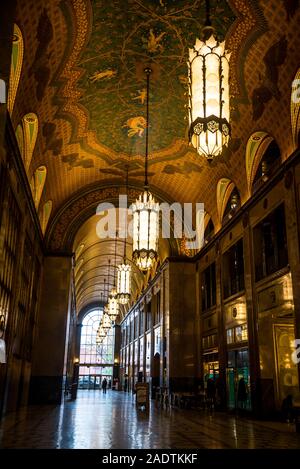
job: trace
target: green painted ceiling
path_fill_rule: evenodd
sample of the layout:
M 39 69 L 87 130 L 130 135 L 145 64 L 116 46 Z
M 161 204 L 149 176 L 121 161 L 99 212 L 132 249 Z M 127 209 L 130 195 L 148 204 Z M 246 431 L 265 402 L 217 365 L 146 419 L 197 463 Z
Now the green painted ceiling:
M 77 87 L 83 92 L 79 103 L 89 111 L 89 129 L 96 131 L 99 142 L 115 151 L 129 155 L 144 154 L 144 149 L 146 100 L 145 99 L 146 77 L 143 71 L 145 66 L 150 64 L 153 69 L 150 85 L 150 151 L 157 151 L 169 147 L 176 138 L 185 139 L 187 134 L 187 95 L 187 64 L 188 48 L 193 47 L 196 38 L 200 36 L 205 17 L 205 2 L 182 0 L 92 0 L 93 21 L 90 38 L 78 65 L 83 72 Z M 212 22 L 218 33 L 219 38 L 223 39 L 236 17 L 226 1 L 213 0 L 211 4 L 211 14 Z

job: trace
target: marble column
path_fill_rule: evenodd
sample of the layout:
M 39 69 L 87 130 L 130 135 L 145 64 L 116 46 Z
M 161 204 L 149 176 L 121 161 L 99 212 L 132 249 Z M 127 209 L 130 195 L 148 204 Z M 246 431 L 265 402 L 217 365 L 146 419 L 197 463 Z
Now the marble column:
M 170 322 L 169 337 L 169 369 L 170 391 L 193 390 L 195 385 L 196 369 L 196 352 L 197 354 L 196 341 L 197 337 L 196 330 L 196 277 L 195 273 L 196 269 L 194 263 L 174 262 L 170 262 L 169 268 L 170 278 L 170 314 L 169 318 Z

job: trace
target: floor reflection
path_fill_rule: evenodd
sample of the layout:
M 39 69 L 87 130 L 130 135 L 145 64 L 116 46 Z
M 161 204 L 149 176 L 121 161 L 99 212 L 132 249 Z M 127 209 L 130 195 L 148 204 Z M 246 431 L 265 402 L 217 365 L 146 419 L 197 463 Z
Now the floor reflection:
M 67 401 L 62 406 L 31 406 L 17 413 L 7 415 L 2 421 L 0 427 L 0 448 L 76 448 L 81 449 L 116 448 L 213 448 L 300 448 L 300 434 L 296 433 L 293 425 L 273 422 L 260 422 L 216 412 L 211 415 L 205 411 L 179 410 L 166 411 L 158 408 L 152 403 L 149 412 L 136 409 L 134 395 L 109 390 L 105 396 L 99 391 L 79 391 L 77 400 L 73 402 Z

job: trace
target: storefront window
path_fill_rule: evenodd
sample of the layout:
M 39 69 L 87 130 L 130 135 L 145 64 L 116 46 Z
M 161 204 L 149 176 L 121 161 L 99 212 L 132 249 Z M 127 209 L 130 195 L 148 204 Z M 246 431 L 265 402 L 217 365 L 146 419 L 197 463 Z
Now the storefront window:
M 154 331 L 154 356 L 157 353 L 161 354 L 160 353 L 160 327 L 157 327 Z
M 248 335 L 247 324 L 242 324 L 244 325 L 238 326 L 236 327 L 235 334 L 236 338 L 236 342 L 247 341 L 248 339 Z
M 211 348 L 216 346 L 217 342 L 217 334 L 213 334 L 203 337 L 202 341 L 203 349 Z
M 281 204 L 261 222 L 253 229 L 255 264 L 255 274 L 256 282 L 284 267 L 288 265 L 288 257 L 285 220 L 285 213 L 284 204 Z
M 205 269 L 205 270 L 202 274 L 201 296 L 202 298 L 202 312 L 210 308 L 216 304 L 216 277 L 215 262 Z
M 151 333 L 148 333 L 146 336 L 146 376 L 148 380 L 150 377 L 151 356 Z
M 139 366 L 139 371 L 143 371 L 144 359 L 144 338 L 140 339 L 140 350 L 139 363 L 140 361 Z
M 234 329 L 228 329 L 227 332 L 227 344 L 231 344 L 234 343 Z
M 139 322 L 139 333 L 140 335 L 144 333 L 144 312 L 145 311 L 141 310 L 139 316 L 140 317 Z
M 232 344 L 237 343 L 248 340 L 248 333 L 247 324 L 244 324 L 237 326 L 234 328 L 228 329 L 226 332 L 227 340 L 227 344 Z
M 208 379 L 210 378 L 214 380 L 215 380 L 218 378 L 219 374 L 219 362 L 217 361 L 206 361 L 208 362 L 204 362 L 204 380 L 206 385 Z
M 241 239 L 223 254 L 223 260 L 222 264 L 223 268 L 223 291 L 224 299 L 239 292 L 244 289 L 244 269 L 243 246 L 243 240 Z

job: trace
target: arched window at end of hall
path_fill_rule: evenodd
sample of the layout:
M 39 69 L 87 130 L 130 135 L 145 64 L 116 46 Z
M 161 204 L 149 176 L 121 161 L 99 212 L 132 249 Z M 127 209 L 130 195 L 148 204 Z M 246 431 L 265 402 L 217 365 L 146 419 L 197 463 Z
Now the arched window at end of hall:
M 20 29 L 15 23 L 13 34 L 12 53 L 10 74 L 8 94 L 8 98 L 7 107 L 10 114 L 12 114 L 19 83 L 20 79 L 23 61 L 24 49 L 24 43 L 22 34 Z
M 79 389 L 99 389 L 103 378 L 105 377 L 108 381 L 112 379 L 114 359 L 114 328 L 110 328 L 106 336 L 101 344 L 96 343 L 97 332 L 103 313 L 102 309 L 91 310 L 82 320 L 80 347 L 79 370 Z

